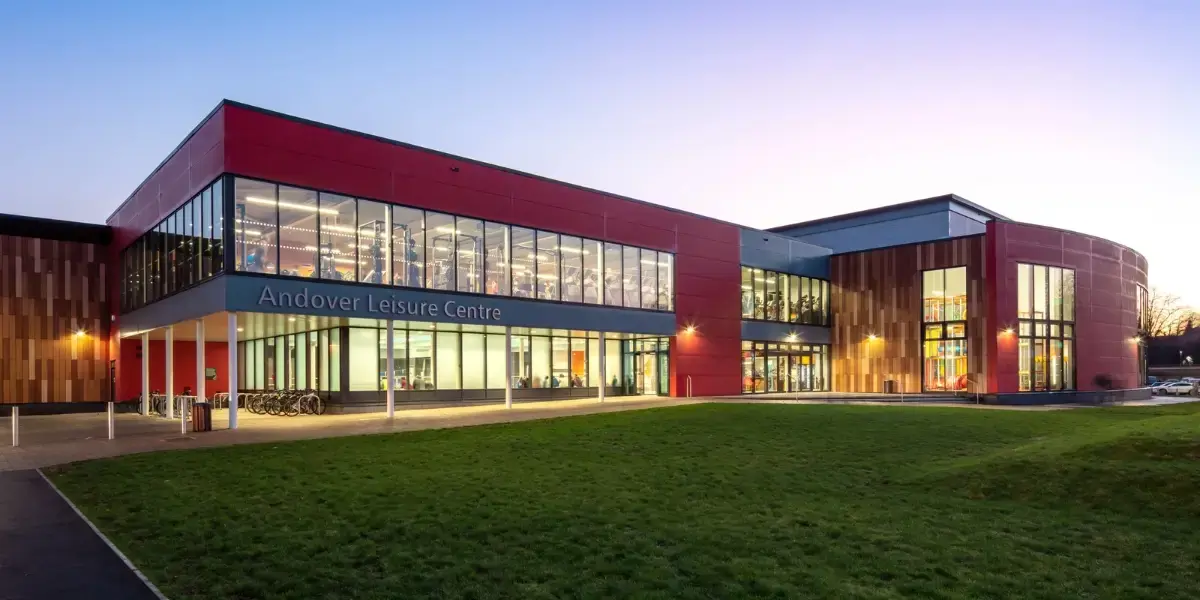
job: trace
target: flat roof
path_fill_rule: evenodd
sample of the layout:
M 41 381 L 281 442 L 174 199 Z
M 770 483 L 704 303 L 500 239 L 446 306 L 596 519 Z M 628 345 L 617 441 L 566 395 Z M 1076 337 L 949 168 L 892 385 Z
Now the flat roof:
M 939 196 L 887 205 L 858 211 L 768 228 L 766 231 L 775 232 L 780 232 L 799 227 L 804 227 L 852 219 L 867 216 L 886 213 L 896 210 L 930 204 L 949 202 L 958 204 L 997 220 L 1010 221 L 1007 217 L 953 194 L 947 194 Z
M 106 245 L 110 243 L 112 238 L 112 228 L 106 225 L 0 213 L 0 235 Z

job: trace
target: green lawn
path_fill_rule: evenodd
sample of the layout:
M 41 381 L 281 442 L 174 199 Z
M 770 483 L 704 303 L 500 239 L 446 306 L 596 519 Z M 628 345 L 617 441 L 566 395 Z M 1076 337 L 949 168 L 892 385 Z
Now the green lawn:
M 1195 598 L 1200 596 L 1200 406 L 1023 412 L 893 407 L 770 405 L 696 405 L 506 425 L 142 455 L 73 465 L 53 472 L 52 478 L 170 598 L 670 598 Z

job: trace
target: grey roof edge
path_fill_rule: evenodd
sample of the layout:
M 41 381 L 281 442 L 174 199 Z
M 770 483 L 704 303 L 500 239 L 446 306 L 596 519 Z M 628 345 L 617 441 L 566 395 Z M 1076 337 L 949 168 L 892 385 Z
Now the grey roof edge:
M 765 231 L 776 233 L 799 227 L 823 224 L 889 212 L 894 210 L 913 207 L 940 202 L 951 202 L 956 203 L 997 220 L 1009 221 L 1012 220 L 996 212 L 954 194 L 947 194 L 938 196 L 866 209 L 854 212 L 836 215 L 769 228 Z

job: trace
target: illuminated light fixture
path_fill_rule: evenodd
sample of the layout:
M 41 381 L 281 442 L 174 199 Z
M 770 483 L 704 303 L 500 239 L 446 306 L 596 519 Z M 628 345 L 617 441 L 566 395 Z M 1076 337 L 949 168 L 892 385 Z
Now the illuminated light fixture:
M 1135 336 L 1130 340 L 1135 343 L 1140 343 L 1142 340 L 1141 336 Z
M 743 285 L 742 288 L 743 290 L 748 291 L 752 291 L 752 286 L 747 286 Z
M 564 246 L 559 249 L 565 253 L 579 254 L 581 252 L 579 249 L 572 247 L 568 246 Z M 587 251 L 583 251 L 582 253 L 587 254 Z
M 235 229 L 235 233 L 244 233 L 245 235 L 256 236 L 261 236 L 263 232 L 256 230 L 248 229 L 242 230 L 244 229 Z
M 237 330 L 239 333 L 244 331 L 244 328 L 240 327 L 238 327 Z
M 74 332 L 75 337 L 82 337 L 86 335 L 86 331 L 83 329 L 79 329 Z
M 538 274 L 535 278 L 546 280 L 557 280 L 558 278 L 557 276 L 550 274 Z
M 867 337 L 869 341 L 874 341 L 879 338 L 876 334 L 872 333 L 867 335 Z
M 798 341 L 798 335 L 795 333 L 790 333 L 786 336 L 785 341 L 789 342 L 789 343 Z
M 454 227 L 450 226 L 440 226 L 434 229 L 438 232 L 445 233 L 459 233 Z
M 294 322 L 296 321 L 296 317 L 289 317 L 288 320 L 290 322 Z
M 285 201 L 280 201 L 250 196 L 243 199 L 248 203 L 270 206 L 277 206 L 281 208 L 285 208 L 316 213 L 318 213 L 338 215 L 338 210 L 329 208 L 319 208 L 316 206 L 296 203 Z
M 1009 327 L 1003 330 L 1003 333 L 1008 335 L 1012 335 L 1014 332 L 1013 328 Z
M 690 334 L 694 334 L 697 328 L 693 325 L 687 325 L 684 330 L 685 333 Z

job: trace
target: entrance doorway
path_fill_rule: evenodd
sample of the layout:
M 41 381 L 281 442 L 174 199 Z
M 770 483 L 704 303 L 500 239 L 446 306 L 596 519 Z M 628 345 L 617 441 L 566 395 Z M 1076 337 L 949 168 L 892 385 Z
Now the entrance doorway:
M 743 393 L 770 393 L 828 391 L 828 345 L 786 343 L 765 343 L 744 341 L 743 346 Z
M 624 392 L 628 394 L 641 395 L 669 395 L 669 343 L 667 338 L 645 338 L 623 341 Z

